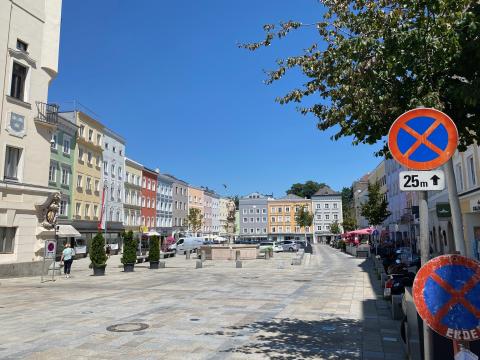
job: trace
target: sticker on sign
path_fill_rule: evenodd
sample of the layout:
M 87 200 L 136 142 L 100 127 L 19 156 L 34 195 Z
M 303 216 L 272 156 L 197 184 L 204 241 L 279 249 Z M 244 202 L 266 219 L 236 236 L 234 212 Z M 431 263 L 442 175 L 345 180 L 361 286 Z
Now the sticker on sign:
M 401 171 L 399 175 L 400 191 L 442 191 L 445 187 L 445 176 L 443 170 L 436 170 L 432 171 Z

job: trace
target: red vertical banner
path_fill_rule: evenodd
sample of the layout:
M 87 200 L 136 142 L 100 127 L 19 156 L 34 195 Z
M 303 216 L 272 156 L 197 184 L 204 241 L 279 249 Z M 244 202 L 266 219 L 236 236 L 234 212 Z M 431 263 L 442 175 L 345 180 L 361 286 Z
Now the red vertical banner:
M 103 223 L 105 214 L 105 187 L 103 187 L 102 196 L 102 200 L 100 216 L 99 221 L 97 227 L 99 231 L 103 229 L 104 229 Z

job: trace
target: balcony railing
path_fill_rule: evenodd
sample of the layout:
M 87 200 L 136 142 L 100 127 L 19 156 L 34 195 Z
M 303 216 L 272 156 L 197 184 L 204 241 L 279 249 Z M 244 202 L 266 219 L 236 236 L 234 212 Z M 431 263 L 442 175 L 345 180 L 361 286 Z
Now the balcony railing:
M 58 114 L 59 106 L 56 104 L 48 104 L 36 101 L 37 113 L 37 115 L 35 119 L 35 120 L 48 124 L 53 125 L 57 125 L 58 123 Z

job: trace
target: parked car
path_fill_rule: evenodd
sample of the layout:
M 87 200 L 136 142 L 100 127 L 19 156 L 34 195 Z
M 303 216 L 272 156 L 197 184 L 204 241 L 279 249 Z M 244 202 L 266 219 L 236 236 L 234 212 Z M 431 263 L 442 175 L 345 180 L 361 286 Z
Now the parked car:
M 415 273 L 408 272 L 410 273 L 394 274 L 388 275 L 388 279 L 385 284 L 384 291 L 384 298 L 389 299 L 393 295 L 399 295 L 405 293 L 405 287 L 412 287 L 415 276 Z
M 278 243 L 274 241 L 272 242 L 261 242 L 259 246 L 259 250 L 262 251 L 264 251 L 271 248 L 274 252 L 283 252 L 283 247 L 278 244 Z
M 169 250 L 174 251 L 178 254 L 185 254 L 187 250 L 194 251 L 195 251 L 199 249 L 204 243 L 205 239 L 202 237 L 188 237 L 184 238 L 180 238 L 176 243 L 172 244 L 169 248 Z
M 291 240 L 285 240 L 279 243 L 279 245 L 281 245 L 283 249 L 283 251 L 288 251 L 293 252 L 298 250 L 299 248 L 299 246 L 295 241 Z

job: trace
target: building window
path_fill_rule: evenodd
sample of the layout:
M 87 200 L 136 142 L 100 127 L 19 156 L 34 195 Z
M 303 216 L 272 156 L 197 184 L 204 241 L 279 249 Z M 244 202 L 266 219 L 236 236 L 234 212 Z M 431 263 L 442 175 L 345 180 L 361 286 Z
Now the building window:
M 104 174 L 107 175 L 108 175 L 108 162 L 106 161 L 105 160 L 103 164 L 104 166 Z
M 244 208 L 243 210 L 243 214 L 247 214 L 247 209 Z
M 80 216 L 81 212 L 81 205 L 80 203 L 76 203 L 76 209 L 75 214 L 78 216 Z
M 322 230 L 322 226 L 317 226 L 317 230 L 320 231 Z
M 6 153 L 4 173 L 4 178 L 10 180 L 14 180 L 18 181 L 18 170 L 20 162 L 21 156 L 21 149 L 13 147 L 7 146 L 6 149 Z
M 317 220 L 321 220 L 322 218 L 321 214 L 318 214 L 317 216 Z
M 286 226 L 286 231 L 288 234 L 291 230 L 291 227 L 290 226 Z
M 250 233 L 254 234 L 252 233 L 254 233 L 254 229 L 252 228 L 250 229 Z
M 62 175 L 61 179 L 62 185 L 68 185 L 69 183 L 69 170 L 64 168 L 62 168 Z
M 88 177 L 86 179 L 86 189 L 87 191 L 91 191 L 92 190 L 91 187 L 91 179 L 92 178 Z
M 321 209 L 321 204 L 316 204 L 316 208 L 318 209 Z
M 101 135 L 99 134 L 97 134 L 97 145 L 101 146 Z
M 274 233 L 276 232 L 276 227 L 271 227 L 271 232 Z
M 64 134 L 63 145 L 63 153 L 67 155 L 70 154 L 71 150 L 70 147 L 71 145 L 70 138 L 67 138 Z
M 329 209 L 329 205 L 327 202 L 324 206 L 325 209 Z
M 14 251 L 14 241 L 16 232 L 16 228 L 14 227 L 0 227 L 0 253 L 13 253 Z
M 58 135 L 59 134 L 55 133 L 52 135 L 51 148 L 52 149 L 56 150 L 57 148 L 58 139 Z
M 464 188 L 463 181 L 462 167 L 461 164 L 457 164 L 456 167 L 456 179 L 457 187 L 458 191 L 463 191 Z
M 262 220 L 263 223 L 267 222 L 267 218 L 265 217 L 263 217 Z
M 283 230 L 283 226 L 279 226 L 278 228 L 278 232 L 282 232 Z
M 334 220 L 338 220 L 338 214 L 334 214 L 333 217 Z
M 87 204 L 85 206 L 84 216 L 87 217 L 89 217 L 90 211 L 90 206 L 91 205 Z
M 56 165 L 52 163 L 51 162 L 49 169 L 49 182 L 56 182 Z
M 260 209 L 258 207 L 256 210 L 257 215 L 258 214 L 260 213 Z
M 59 214 L 62 216 L 67 216 L 67 214 L 68 204 L 66 200 L 62 200 L 60 201 Z
M 78 158 L 80 162 L 83 162 L 84 151 L 83 148 L 79 147 L 78 150 Z
M 118 179 L 122 180 L 122 168 L 120 165 L 118 168 Z
M 272 216 L 271 218 L 271 222 L 276 222 L 276 217 Z
M 251 224 L 252 223 L 254 223 L 254 219 L 252 216 L 250 219 Z
M 22 52 L 27 52 L 28 46 L 28 44 L 19 39 L 17 39 L 16 46 L 17 50 L 24 51 Z
M 333 209 L 337 209 L 338 208 L 338 204 L 336 203 L 333 204 Z
M 78 175 L 77 178 L 77 188 L 81 188 L 82 186 L 82 175 Z
M 92 165 L 90 164 L 92 164 L 92 154 L 91 152 L 87 152 L 87 160 L 88 164 Z
M 112 164 L 111 167 L 111 176 L 114 177 L 115 175 L 115 164 Z
M 329 220 L 329 214 L 325 214 L 325 220 Z
M 247 223 L 248 222 L 248 218 L 244 217 L 243 220 L 244 223 Z
M 243 231 L 245 234 L 248 233 L 248 229 L 244 228 L 243 230 L 245 231 Z
M 95 191 L 98 192 L 99 192 L 99 180 L 95 180 Z
M 25 94 L 24 95 L 27 73 L 27 67 L 20 64 L 14 61 L 13 64 L 11 86 L 10 96 L 18 99 L 24 102 Z
M 282 208 L 280 207 L 278 207 L 277 210 L 278 213 L 282 213 Z
M 85 128 L 84 125 L 80 125 L 79 132 L 80 137 L 84 137 L 84 132 Z
M 471 156 L 467 158 L 468 171 L 469 173 L 470 186 L 475 186 L 476 184 L 476 177 L 474 160 L 473 156 Z
M 290 212 L 290 208 L 288 207 L 286 207 L 285 210 L 285 212 Z
M 105 149 L 108 149 L 109 148 L 109 144 L 107 143 L 105 143 Z

